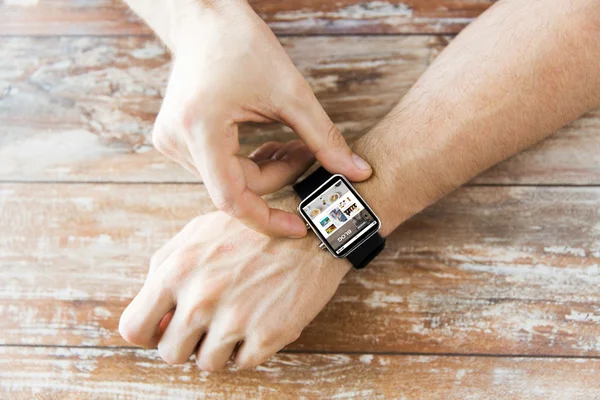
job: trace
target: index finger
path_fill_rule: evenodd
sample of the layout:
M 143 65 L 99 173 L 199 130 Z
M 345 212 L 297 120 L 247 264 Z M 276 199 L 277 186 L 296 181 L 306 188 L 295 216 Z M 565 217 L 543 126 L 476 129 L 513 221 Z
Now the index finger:
M 274 208 L 270 208 L 265 200 L 249 189 L 243 168 L 237 156 L 239 149 L 237 130 L 237 125 L 232 123 L 221 132 L 214 132 L 200 135 L 205 139 L 201 145 L 196 144 L 190 151 L 193 159 L 202 176 L 212 201 L 218 209 L 239 220 L 251 229 L 270 236 L 304 237 L 307 233 L 305 224 L 298 215 Z

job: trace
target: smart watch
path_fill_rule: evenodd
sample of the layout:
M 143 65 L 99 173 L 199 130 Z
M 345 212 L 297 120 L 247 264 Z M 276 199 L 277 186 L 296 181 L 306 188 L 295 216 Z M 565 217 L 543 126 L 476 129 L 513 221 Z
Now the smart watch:
M 385 245 L 385 240 L 378 232 L 381 226 L 380 220 L 347 179 L 341 174 L 331 174 L 322 167 L 292 187 L 302 200 L 297 210 L 312 230 L 321 241 L 319 247 L 328 249 L 333 256 L 339 258 L 347 258 L 355 268 L 359 269 L 363 268 L 381 252 Z

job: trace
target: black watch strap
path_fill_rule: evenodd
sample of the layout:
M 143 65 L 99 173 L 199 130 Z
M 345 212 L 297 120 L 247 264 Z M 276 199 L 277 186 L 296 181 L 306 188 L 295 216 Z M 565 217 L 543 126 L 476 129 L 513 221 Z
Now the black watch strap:
M 333 176 L 332 174 L 328 172 L 325 168 L 319 167 L 318 169 L 303 180 L 293 185 L 293 188 L 298 195 L 299 195 L 301 199 L 304 199 L 314 192 L 315 190 Z
M 354 268 L 361 269 L 367 266 L 385 247 L 385 239 L 378 233 L 376 233 L 370 237 L 357 248 L 350 253 L 347 258 L 352 264 Z
M 385 239 L 378 233 L 376 233 L 364 242 L 356 249 L 349 254 L 347 258 L 352 264 L 354 268 L 361 269 L 368 265 L 383 249 L 385 246 Z M 314 172 L 302 181 L 294 185 L 293 188 L 303 200 L 311 194 L 332 176 L 325 168 L 321 167 Z

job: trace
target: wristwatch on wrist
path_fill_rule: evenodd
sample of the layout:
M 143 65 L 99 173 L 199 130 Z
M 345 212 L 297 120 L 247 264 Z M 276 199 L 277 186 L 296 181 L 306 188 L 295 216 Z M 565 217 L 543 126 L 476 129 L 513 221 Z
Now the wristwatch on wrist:
M 299 213 L 321 241 L 319 247 L 328 249 L 332 255 L 338 258 L 347 258 L 357 270 L 363 268 L 382 251 L 385 245 L 385 240 L 378 232 L 381 225 L 380 221 L 373 211 L 344 176 L 339 174 L 333 175 L 321 167 L 293 187 L 302 200 L 298 208 Z

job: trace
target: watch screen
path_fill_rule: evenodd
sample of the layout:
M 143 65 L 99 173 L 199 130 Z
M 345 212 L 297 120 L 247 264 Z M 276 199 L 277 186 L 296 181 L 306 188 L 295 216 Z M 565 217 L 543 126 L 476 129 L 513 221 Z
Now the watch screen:
M 357 195 L 353 188 L 342 178 L 335 176 L 315 193 L 301 203 L 301 212 L 311 221 L 314 228 L 334 253 L 340 257 L 344 256 L 371 233 L 378 230 L 379 226 L 378 220 L 370 209 Z

